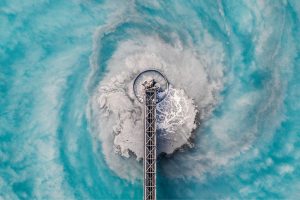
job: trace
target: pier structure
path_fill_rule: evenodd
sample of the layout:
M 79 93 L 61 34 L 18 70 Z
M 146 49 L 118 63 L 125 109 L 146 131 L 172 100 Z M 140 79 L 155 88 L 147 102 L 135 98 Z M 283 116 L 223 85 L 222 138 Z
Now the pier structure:
M 156 166 L 157 162 L 156 157 L 157 157 L 156 152 L 156 105 L 159 103 L 167 96 L 169 88 L 169 83 L 165 76 L 160 72 L 156 70 L 146 70 L 138 75 L 134 81 L 133 88 L 134 93 L 139 102 L 144 104 L 144 157 L 143 161 L 144 173 L 144 200 L 156 200 Z
M 144 115 L 144 123 L 145 121 L 144 130 L 144 164 L 144 200 L 152 200 L 156 199 L 156 96 L 158 88 L 151 84 L 147 82 L 145 86 L 145 101 L 144 108 L 145 106 Z M 155 80 L 150 80 L 153 82 Z

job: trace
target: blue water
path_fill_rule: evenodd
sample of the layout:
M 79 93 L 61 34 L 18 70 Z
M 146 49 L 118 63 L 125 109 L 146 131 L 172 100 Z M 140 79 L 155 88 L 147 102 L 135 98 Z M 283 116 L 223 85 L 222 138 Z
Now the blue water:
M 300 199 L 300 37 L 300 2 L 296 0 L 270 0 L 236 1 L 232 0 L 200 1 L 103 1 L 99 0 L 47 1 L 0 0 L 0 199 L 142 199 L 142 182 L 139 178 L 125 179 L 117 175 L 108 165 L 102 150 L 103 143 L 95 136 L 90 117 L 91 108 L 89 103 L 99 83 L 110 69 L 109 63 L 114 57 L 117 50 L 126 41 L 155 35 L 167 44 L 173 44 L 175 35 L 185 49 L 193 48 L 202 52 L 222 52 L 224 58 L 222 62 L 222 80 L 223 86 L 212 114 L 203 121 L 197 130 L 194 148 L 183 152 L 177 152 L 173 157 L 161 159 L 158 165 L 158 199 Z M 208 38 L 220 45 L 202 45 Z M 175 177 L 166 174 L 169 168 L 179 176 Z M 214 63 L 216 56 L 208 57 L 209 63 Z M 192 74 L 193 80 L 202 75 Z M 176 168 L 172 168 L 172 163 L 176 163 Z M 198 159 L 199 154 L 205 155 Z M 188 63 L 185 67 L 188 71 Z

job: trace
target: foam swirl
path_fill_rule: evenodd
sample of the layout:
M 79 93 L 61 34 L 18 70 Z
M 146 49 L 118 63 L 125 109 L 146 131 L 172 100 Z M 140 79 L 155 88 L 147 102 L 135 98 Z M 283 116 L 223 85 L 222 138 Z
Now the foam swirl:
M 171 84 L 169 94 L 165 100 L 159 104 L 157 108 L 158 118 L 157 124 L 158 128 L 158 154 L 162 153 L 171 154 L 176 150 L 185 145 L 192 147 L 191 139 L 194 131 L 200 121 L 208 117 L 214 106 L 217 102 L 217 94 L 222 87 L 222 70 L 221 61 L 212 67 L 208 59 L 191 47 L 186 48 L 179 39 L 175 39 L 173 43 L 167 43 L 158 36 L 150 37 L 139 37 L 132 40 L 121 42 L 108 63 L 108 72 L 101 82 L 94 96 L 93 106 L 98 114 L 95 118 L 98 125 L 98 136 L 104 144 L 104 150 L 107 161 L 113 170 L 122 177 L 129 178 L 128 173 L 122 174 L 118 168 L 121 165 L 124 171 L 124 164 L 129 171 L 134 172 L 134 167 L 129 166 L 132 162 L 127 163 L 117 158 L 116 153 L 129 158 L 133 154 L 136 159 L 140 160 L 143 156 L 143 107 L 135 98 L 132 89 L 133 80 L 139 72 L 151 68 L 160 70 L 167 75 Z M 189 69 L 193 70 L 200 77 L 192 78 Z M 132 176 L 136 178 L 141 174 L 137 174 Z M 222 59 L 221 52 L 218 59 Z M 140 168 L 139 163 L 135 167 Z M 207 42 L 214 43 L 208 39 Z M 108 128 L 107 124 L 111 124 Z

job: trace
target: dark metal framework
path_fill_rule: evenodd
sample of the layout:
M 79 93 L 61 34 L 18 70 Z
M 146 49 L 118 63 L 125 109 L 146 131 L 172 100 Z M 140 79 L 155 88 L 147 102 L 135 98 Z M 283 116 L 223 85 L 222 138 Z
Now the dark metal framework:
M 156 198 L 156 98 L 157 90 L 156 86 L 151 88 L 146 88 L 145 91 L 145 119 L 144 117 L 145 123 L 145 138 L 144 142 L 145 144 L 144 153 L 144 200 L 155 200 Z

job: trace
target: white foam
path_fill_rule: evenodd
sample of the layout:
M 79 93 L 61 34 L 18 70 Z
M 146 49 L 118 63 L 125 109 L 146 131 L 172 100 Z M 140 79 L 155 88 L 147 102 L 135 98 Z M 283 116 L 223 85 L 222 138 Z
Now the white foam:
M 291 173 L 294 171 L 294 167 L 290 165 L 284 164 L 286 165 L 280 165 L 282 166 L 278 167 L 278 173 L 281 175 L 283 175 Z
M 111 169 L 117 173 L 121 177 L 129 179 L 142 178 L 141 173 L 142 169 L 140 163 L 131 159 L 125 160 L 116 154 L 117 153 L 128 158 L 133 154 L 139 161 L 143 156 L 143 106 L 135 98 L 132 89 L 132 83 L 136 75 L 140 72 L 147 69 L 157 69 L 163 72 L 171 83 L 170 94 L 165 101 L 158 105 L 158 153 L 164 152 L 170 154 L 179 148 L 186 144 L 192 146 L 189 141 L 196 126 L 195 119 L 198 110 L 200 119 L 204 119 L 208 117 L 217 101 L 217 94 L 222 87 L 222 76 L 223 78 L 222 66 L 223 52 L 214 50 L 213 52 L 200 52 L 190 46 L 187 49 L 180 41 L 175 39 L 174 45 L 166 43 L 156 36 L 148 37 L 143 37 L 139 36 L 132 40 L 128 40 L 120 43 L 117 50 L 108 62 L 108 72 L 100 83 L 97 91 L 92 100 L 92 107 L 94 114 L 93 119 L 96 124 L 96 133 L 101 141 L 104 154 L 107 162 Z M 205 35 L 206 45 L 210 46 L 215 45 L 219 48 L 218 43 L 214 43 L 212 39 L 209 35 Z M 92 65 L 96 65 L 96 62 L 91 62 Z M 91 61 L 96 60 L 92 56 Z M 209 58 L 214 56 L 214 60 Z

